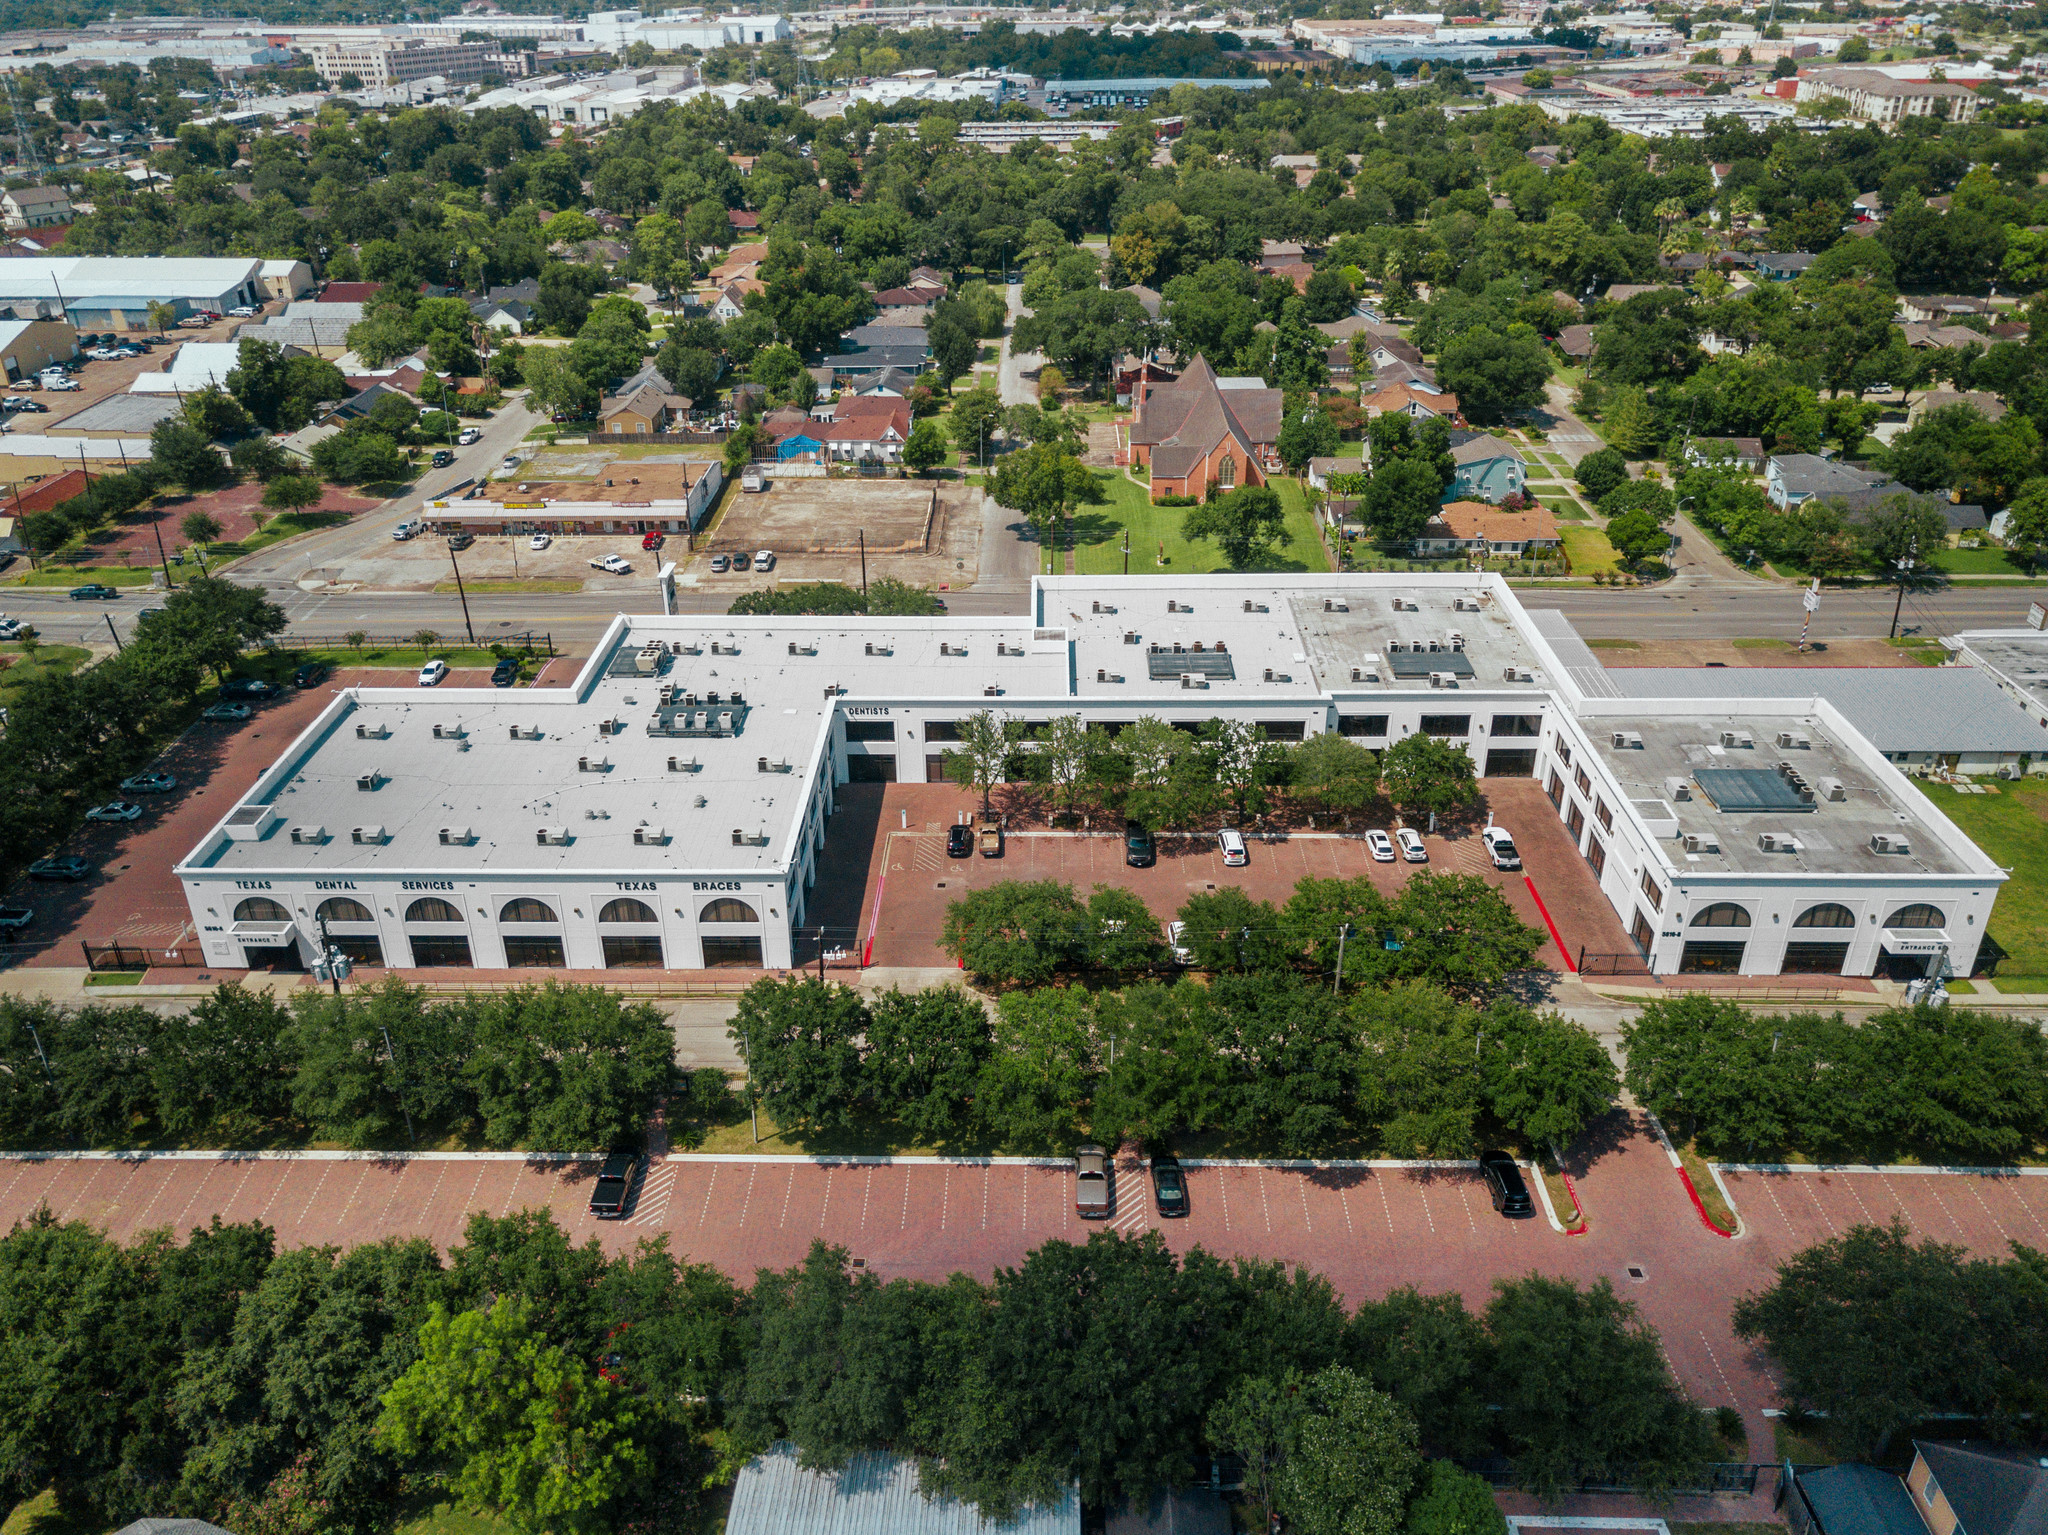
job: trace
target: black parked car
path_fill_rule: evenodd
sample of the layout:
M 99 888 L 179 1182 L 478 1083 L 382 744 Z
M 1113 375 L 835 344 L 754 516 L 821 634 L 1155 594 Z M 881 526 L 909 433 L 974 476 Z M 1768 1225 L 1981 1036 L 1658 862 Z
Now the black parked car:
M 946 851 L 949 858 L 964 859 L 971 857 L 974 851 L 974 837 L 973 828 L 965 824 L 955 824 L 948 828 Z
M 31 864 L 28 870 L 29 878 L 36 880 L 57 880 L 75 882 L 89 878 L 94 871 L 94 866 L 83 857 L 76 855 L 59 855 L 39 860 Z
M 1505 1152 L 1489 1151 L 1481 1155 L 1481 1170 L 1487 1184 L 1493 1207 L 1505 1217 L 1510 1219 L 1533 1218 L 1535 1212 L 1533 1201 L 1520 1167 Z
M 1175 1156 L 1169 1153 L 1151 1157 L 1150 1170 L 1157 1209 L 1162 1218 L 1182 1217 L 1188 1213 L 1189 1206 L 1183 1171 Z
M 260 678 L 231 677 L 219 685 L 218 693 L 220 700 L 251 699 L 262 699 L 271 697 L 283 691 L 279 685 Z
M 451 451 L 444 449 L 433 452 L 430 465 L 435 468 L 448 467 L 453 461 L 453 455 Z
M 331 667 L 325 662 L 316 661 L 303 664 L 295 670 L 292 680 L 295 687 L 302 689 L 313 687 L 326 678 L 331 673 Z
M 447 542 L 450 548 L 457 551 L 465 550 L 475 543 L 475 538 L 473 534 L 467 531 L 459 531 L 448 536 Z
M 631 1152 L 613 1152 L 606 1157 L 595 1182 L 589 1204 L 590 1213 L 599 1218 L 619 1218 L 625 1214 L 639 1170 L 639 1156 Z
M 518 661 L 509 657 L 499 659 L 491 674 L 492 686 L 507 688 L 514 685 L 518 677 L 519 665 Z
M 1135 820 L 1126 823 L 1126 850 L 1125 859 L 1127 866 L 1137 868 L 1154 866 L 1156 859 L 1156 846 L 1153 833 Z

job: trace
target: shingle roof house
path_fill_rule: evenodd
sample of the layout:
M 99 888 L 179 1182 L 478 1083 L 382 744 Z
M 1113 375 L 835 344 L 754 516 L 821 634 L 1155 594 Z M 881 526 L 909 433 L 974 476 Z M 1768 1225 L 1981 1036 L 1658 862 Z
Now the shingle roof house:
M 1266 387 L 1263 380 L 1221 379 L 1199 354 L 1173 383 L 1146 383 L 1136 401 L 1130 440 L 1134 463 L 1150 467 L 1153 495 L 1203 495 L 1211 481 L 1226 489 L 1242 484 L 1263 484 L 1277 444 L 1284 404 L 1282 391 Z

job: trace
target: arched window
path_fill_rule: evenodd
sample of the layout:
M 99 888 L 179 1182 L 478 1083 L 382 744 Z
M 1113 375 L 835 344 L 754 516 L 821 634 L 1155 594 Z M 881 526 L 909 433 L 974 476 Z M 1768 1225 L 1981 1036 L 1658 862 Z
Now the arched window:
M 533 898 L 515 898 L 505 903 L 500 912 L 499 919 L 502 923 L 554 923 L 559 921 L 556 912 L 544 902 Z
M 1752 919 L 1746 909 L 1737 904 L 1724 902 L 1710 905 L 1695 915 L 1690 925 L 1694 927 L 1749 927 Z
M 746 902 L 729 897 L 712 900 L 700 912 L 699 919 L 700 923 L 752 923 L 760 920 L 756 911 Z
M 241 901 L 235 908 L 234 920 L 238 922 L 282 922 L 290 920 L 290 912 L 277 901 L 262 897 L 250 897 Z
M 1792 925 L 1796 928 L 1851 928 L 1855 926 L 1855 915 L 1847 908 L 1838 904 L 1829 903 L 1814 906 L 1802 913 Z
M 459 909 L 452 903 L 436 897 L 424 897 L 415 901 L 407 908 L 405 920 L 409 922 L 428 922 L 449 923 L 460 922 L 464 919 Z
M 1900 929 L 1933 929 L 1945 926 L 1945 914 L 1938 908 L 1930 904 L 1917 903 L 1898 909 L 1884 924 L 1887 928 Z
M 618 898 L 609 902 L 601 909 L 598 920 L 602 923 L 654 923 L 659 920 L 655 911 L 644 902 L 631 898 Z
M 371 911 L 361 903 L 351 898 L 333 897 L 322 902 L 317 909 L 317 916 L 331 922 L 370 922 L 374 920 Z
M 1235 487 L 1236 479 L 1236 465 L 1233 457 L 1226 455 L 1219 465 L 1218 481 L 1219 485 L 1225 488 Z

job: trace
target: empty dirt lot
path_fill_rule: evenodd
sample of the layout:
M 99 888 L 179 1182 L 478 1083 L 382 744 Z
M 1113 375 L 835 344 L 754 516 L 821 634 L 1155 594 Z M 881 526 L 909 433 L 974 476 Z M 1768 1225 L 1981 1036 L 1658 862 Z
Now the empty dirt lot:
M 723 515 L 710 536 L 699 540 L 699 572 L 709 554 L 749 555 L 762 548 L 776 551 L 778 581 L 860 581 L 863 534 L 869 579 L 886 574 L 919 585 L 966 585 L 977 578 L 981 521 L 981 493 L 946 481 L 774 478 L 771 471 L 768 490 L 755 494 L 729 493 Z

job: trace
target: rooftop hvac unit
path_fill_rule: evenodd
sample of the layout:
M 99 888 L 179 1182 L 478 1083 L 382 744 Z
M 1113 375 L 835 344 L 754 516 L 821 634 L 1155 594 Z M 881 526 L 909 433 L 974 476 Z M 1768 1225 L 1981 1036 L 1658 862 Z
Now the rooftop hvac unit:
M 1453 611 L 1478 611 L 1478 603 L 1476 598 L 1468 598 L 1462 595 L 1454 596 Z
M 1689 853 L 1718 853 L 1720 850 L 1717 836 L 1712 833 L 1685 834 L 1682 840 L 1683 850 Z
M 672 772 L 696 772 L 701 770 L 701 765 L 696 758 L 682 759 L 672 756 L 667 759 L 667 771 Z
M 797 642 L 792 641 L 788 643 L 788 654 L 792 656 L 815 656 L 818 652 L 815 644 L 801 645 Z
M 1129 644 L 1135 644 L 1139 643 L 1139 636 L 1137 632 L 1133 631 L 1125 631 L 1123 638 L 1124 643 Z
M 433 736 L 438 739 L 461 739 L 466 738 L 467 732 L 465 727 L 457 722 L 447 724 L 437 724 L 433 726 Z
M 954 650 L 950 643 L 942 640 L 939 653 L 943 656 L 949 656 L 954 654 Z
M 325 842 L 326 838 L 324 827 L 317 825 L 294 826 L 290 832 L 290 840 L 296 844 L 320 844 Z
M 536 845 L 566 845 L 570 839 L 569 829 L 565 826 L 541 826 L 536 828 Z
M 1188 608 L 1185 608 L 1174 599 L 1169 599 L 1167 611 L 1170 613 L 1177 612 L 1192 611 Z
M 1802 845 L 1797 838 L 1787 833 L 1766 831 L 1757 833 L 1757 845 L 1760 851 L 1796 853 L 1802 851 Z
M 1395 640 L 1390 643 L 1389 648 L 1390 653 L 1405 653 L 1409 647 L 1405 641 Z
M 587 757 L 578 757 L 578 771 L 582 773 L 601 773 L 608 772 L 611 767 L 609 760 L 602 757 L 595 759 Z
M 1870 851 L 1874 854 L 1886 855 L 1895 854 L 1902 855 L 1910 852 L 1910 843 L 1908 838 L 1903 835 L 1894 833 L 1875 833 L 1870 838 Z
M 381 844 L 387 840 L 385 829 L 380 825 L 369 825 L 352 828 L 351 839 L 354 844 L 372 845 Z
M 1818 780 L 1817 786 L 1819 797 L 1830 802 L 1845 802 L 1848 797 L 1845 785 L 1839 778 L 1825 777 Z
M 1180 680 L 1182 689 L 1192 689 L 1207 688 L 1208 680 L 1203 673 L 1182 673 Z
M 1720 733 L 1720 744 L 1725 748 L 1754 748 L 1754 737 L 1749 731 L 1725 730 Z
M 1643 750 L 1643 738 L 1639 732 L 1619 730 L 1612 733 L 1611 740 L 1613 749 Z
M 1096 679 L 1098 683 L 1121 683 L 1125 680 L 1122 673 L 1109 673 L 1106 668 L 1098 668 Z
M 986 697 L 993 697 L 1000 696 L 1003 690 L 999 685 L 991 684 L 984 687 L 983 694 Z
M 439 830 L 439 842 L 444 845 L 467 845 L 474 841 L 474 836 L 470 827 L 444 827 Z
M 1377 681 L 1377 671 L 1371 671 L 1363 667 L 1355 666 L 1350 669 L 1350 680 L 1354 682 Z
M 635 656 L 635 669 L 643 673 L 651 673 L 657 671 L 666 652 L 666 646 L 660 642 L 648 642 L 639 649 Z
M 1796 749 L 1805 750 L 1811 748 L 1811 739 L 1805 735 L 1787 731 L 1778 733 L 1775 744 L 1781 749 Z
M 1431 672 L 1431 688 L 1449 688 L 1456 687 L 1458 674 L 1454 672 Z
M 664 827 L 652 826 L 639 826 L 634 829 L 634 844 L 639 845 L 666 845 L 669 837 Z
M 601 737 L 606 737 L 623 733 L 625 729 L 625 721 L 615 718 L 609 718 L 598 721 L 598 730 Z M 627 698 L 626 702 L 631 703 L 633 700 Z
M 1692 786 L 1688 779 L 1677 776 L 1668 776 L 1663 779 L 1664 798 L 1673 801 L 1690 801 L 1693 797 Z
M 1996 776 L 2003 780 L 2016 781 L 2022 778 L 2024 771 L 2020 765 L 2015 763 L 2000 764 L 1996 770 Z
M 1265 613 L 1269 611 L 1267 605 L 1246 598 L 1243 604 L 1243 612 L 1248 613 Z
M 356 728 L 356 736 L 360 739 L 384 739 L 390 736 L 390 727 L 384 723 L 372 724 L 359 723 Z
M 356 781 L 358 790 L 364 792 L 373 792 L 379 788 L 384 780 L 380 772 L 374 771 L 359 776 Z
M 886 656 L 893 655 L 893 645 L 885 642 L 879 646 L 871 641 L 866 643 L 864 653 L 868 656 L 882 655 Z
M 1323 604 L 1323 612 L 1349 612 L 1348 603 L 1332 598 L 1325 598 Z
M 1503 673 L 1503 680 L 1509 682 L 1528 682 L 1533 680 L 1532 673 L 1527 669 L 1512 664 L 1505 667 Z
M 790 771 L 790 763 L 785 759 L 779 759 L 772 761 L 764 755 L 757 759 L 757 771 L 763 773 L 775 772 L 784 773 Z
M 1006 656 L 1012 653 L 1006 641 L 998 640 L 996 650 L 997 656 Z M 1022 654 L 1021 650 L 1016 653 Z
M 1462 631 L 1452 630 L 1447 632 L 1447 639 L 1450 650 L 1462 652 L 1465 645 L 1465 636 Z
M 514 740 L 538 740 L 542 738 L 542 732 L 539 727 L 514 725 L 509 728 L 509 739 Z
M 708 801 L 705 796 L 700 794 L 693 797 L 692 806 L 699 809 L 706 808 Z
M 840 695 L 846 691 L 842 685 L 834 683 L 825 685 L 822 696 L 829 699 Z

